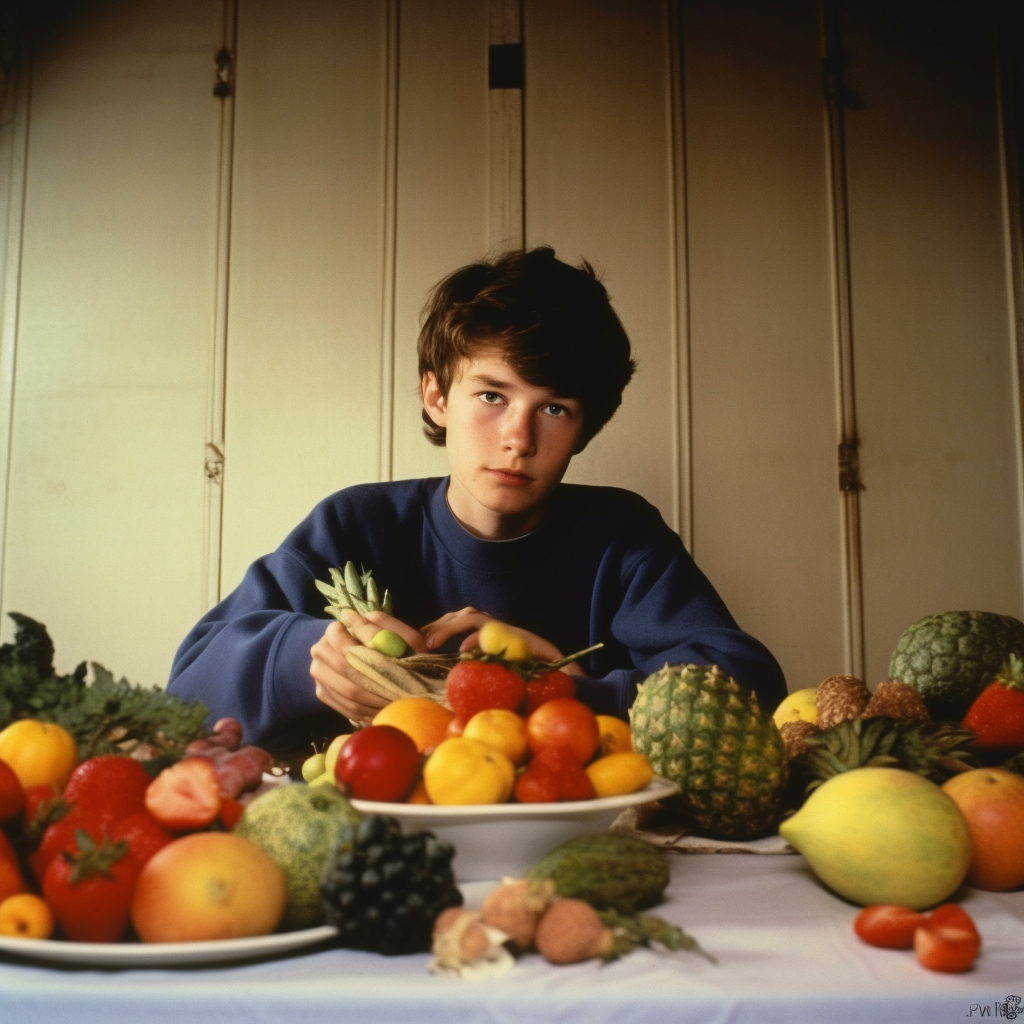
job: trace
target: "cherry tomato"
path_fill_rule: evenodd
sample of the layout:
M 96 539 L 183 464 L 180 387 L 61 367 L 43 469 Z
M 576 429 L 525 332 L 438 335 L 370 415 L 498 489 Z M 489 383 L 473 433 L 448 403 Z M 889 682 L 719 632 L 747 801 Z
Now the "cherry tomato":
M 914 935 L 914 949 L 918 962 L 929 970 L 948 973 L 960 973 L 969 969 L 980 952 L 980 939 L 972 921 L 970 927 L 925 924 L 918 927 Z
M 938 906 L 928 914 L 926 923 L 930 926 L 954 927 L 970 931 L 980 939 L 980 935 L 972 918 L 963 908 L 956 904 L 949 903 Z
M 855 918 L 853 926 L 855 932 L 860 939 L 868 944 L 884 948 L 899 949 L 912 949 L 914 944 L 914 935 L 917 928 L 927 922 L 924 915 L 908 907 L 903 906 L 882 904 L 865 907 Z

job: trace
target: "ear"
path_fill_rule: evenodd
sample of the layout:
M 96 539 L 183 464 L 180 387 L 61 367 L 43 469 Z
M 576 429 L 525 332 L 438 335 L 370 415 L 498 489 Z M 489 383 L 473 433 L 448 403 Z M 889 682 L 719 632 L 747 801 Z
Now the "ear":
M 423 406 L 431 420 L 439 427 L 446 427 L 446 410 L 447 404 L 446 399 L 439 386 L 436 375 L 433 371 L 424 372 L 421 382 L 421 390 Z

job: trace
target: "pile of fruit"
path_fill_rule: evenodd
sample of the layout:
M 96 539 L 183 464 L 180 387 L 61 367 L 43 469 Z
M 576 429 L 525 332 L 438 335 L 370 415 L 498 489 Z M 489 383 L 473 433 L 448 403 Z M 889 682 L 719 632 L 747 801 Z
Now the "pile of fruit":
M 146 942 L 215 939 L 266 934 L 277 928 L 286 904 L 286 885 L 280 869 L 258 846 L 229 832 L 244 810 L 239 798 L 258 789 L 271 762 L 270 755 L 256 746 L 241 746 L 241 728 L 233 718 L 219 721 L 212 735 L 190 743 L 181 759 L 151 775 L 144 762 L 122 753 L 94 755 L 81 760 L 75 738 L 59 724 L 24 718 L 9 724 L 0 737 L 0 935 L 45 939 L 56 933 L 73 941 L 116 942 L 132 933 Z
M 549 665 L 528 660 L 519 635 L 494 620 L 480 630 L 479 649 L 456 663 L 447 674 L 443 703 L 430 696 L 405 696 L 391 702 L 365 728 L 337 737 L 323 752 L 312 755 L 302 768 L 306 781 L 338 785 L 346 795 L 359 800 L 464 805 L 588 800 L 642 790 L 655 775 L 647 756 L 632 749 L 629 723 L 611 716 L 597 715 L 576 698 L 572 676 Z

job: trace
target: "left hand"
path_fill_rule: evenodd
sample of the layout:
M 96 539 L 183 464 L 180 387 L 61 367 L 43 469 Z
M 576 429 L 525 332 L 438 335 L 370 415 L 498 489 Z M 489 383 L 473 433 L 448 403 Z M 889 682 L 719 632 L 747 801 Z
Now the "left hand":
M 436 650 L 452 637 L 468 631 L 468 635 L 460 643 L 459 651 L 467 651 L 477 647 L 479 630 L 485 622 L 492 620 L 493 616 L 472 607 L 468 607 L 451 612 L 424 626 L 420 631 L 429 650 Z M 507 628 L 523 637 L 528 643 L 530 658 L 541 661 L 557 662 L 565 656 L 554 644 L 535 634 L 521 628 L 505 624 Z M 583 675 L 583 670 L 575 661 L 561 668 L 568 674 Z

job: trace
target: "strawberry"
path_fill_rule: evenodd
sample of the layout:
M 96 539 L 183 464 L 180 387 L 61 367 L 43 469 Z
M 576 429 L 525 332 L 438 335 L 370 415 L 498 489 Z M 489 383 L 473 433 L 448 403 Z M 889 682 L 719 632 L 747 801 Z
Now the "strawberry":
M 562 697 L 575 698 L 576 694 L 575 684 L 571 676 L 559 670 L 554 670 L 527 682 L 526 687 L 525 707 L 523 711 L 523 716 L 528 716 L 539 706 L 549 700 Z
M 47 868 L 42 881 L 43 896 L 66 936 L 73 941 L 100 942 L 115 942 L 122 938 L 128 926 L 132 896 L 141 867 L 128 850 L 127 842 L 114 843 L 108 838 L 97 844 L 82 829 L 76 833 L 74 847 L 55 857 Z
M 185 758 L 162 771 L 149 785 L 145 794 L 145 808 L 161 826 L 171 830 L 192 830 L 204 828 L 212 823 L 218 816 L 222 799 L 214 763 L 203 756 Z
M 10 821 L 22 814 L 25 806 L 25 791 L 17 775 L 7 762 L 0 760 L 0 822 Z
M 23 813 L 23 825 L 26 830 L 37 830 L 36 835 L 41 834 L 45 827 L 62 817 L 68 809 L 61 799 L 59 791 L 56 786 L 48 783 L 28 787 L 25 791 L 25 803 Z
M 116 842 L 123 841 L 127 843 L 128 850 L 140 865 L 144 865 L 158 850 L 172 841 L 175 837 L 160 825 L 147 811 L 143 810 L 127 816 L 115 824 L 111 830 L 110 839 Z
M 36 848 L 27 858 L 29 866 L 37 881 L 41 882 L 52 860 L 61 853 L 74 848 L 76 832 L 82 831 L 94 842 L 100 842 L 104 836 L 108 835 L 115 822 L 113 816 L 101 809 L 83 809 L 73 805 L 64 815 L 46 827 Z
M 539 750 L 530 762 L 526 770 L 548 775 L 555 781 L 558 801 L 572 801 L 593 799 L 596 794 L 592 783 L 589 778 L 581 761 L 568 747 L 552 746 Z
M 446 696 L 456 717 L 467 723 L 479 711 L 493 709 L 516 710 L 522 702 L 526 691 L 526 684 L 520 676 L 496 660 L 460 660 L 449 672 L 446 682 Z
M 514 799 L 521 803 L 548 803 L 557 801 L 559 797 L 558 781 L 554 774 L 546 771 L 528 766 L 518 775 L 514 787 Z
M 219 818 L 221 823 L 228 831 L 232 830 L 245 811 L 245 805 L 236 798 L 228 796 L 222 796 L 221 804 L 219 812 Z
M 988 684 L 971 705 L 963 719 L 962 725 L 976 734 L 974 748 L 980 751 L 998 751 L 1013 752 L 1024 749 L 1024 663 L 1017 655 L 1011 654 L 1007 663 L 992 682 Z
M 125 755 L 102 755 L 88 758 L 82 762 L 72 771 L 63 793 L 64 801 L 69 804 L 76 804 L 84 810 L 103 809 L 116 821 L 145 809 L 145 793 L 151 781 L 149 774 L 140 762 Z

